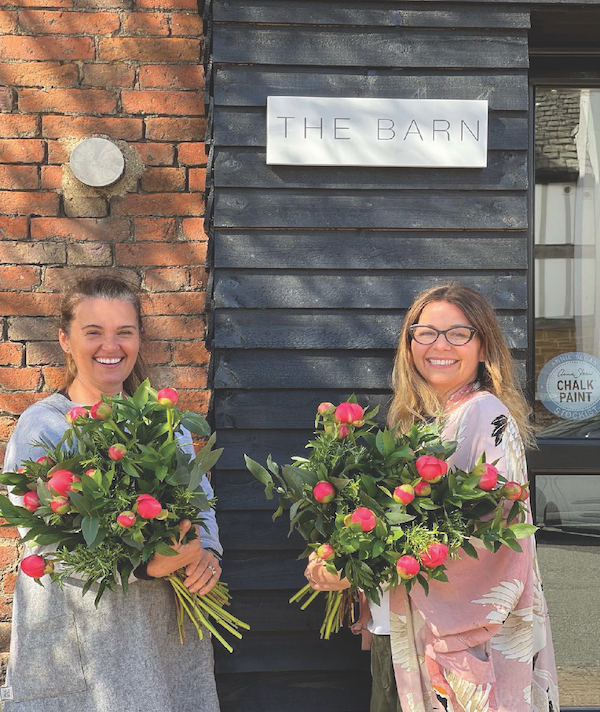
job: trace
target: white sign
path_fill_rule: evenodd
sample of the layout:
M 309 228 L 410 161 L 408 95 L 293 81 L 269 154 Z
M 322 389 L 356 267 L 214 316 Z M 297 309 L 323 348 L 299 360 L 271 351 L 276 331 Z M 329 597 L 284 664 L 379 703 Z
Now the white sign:
M 299 97 L 271 96 L 267 98 L 267 164 L 280 165 L 413 167 L 485 167 L 487 163 L 488 108 L 487 101 L 471 100 L 443 100 Z
M 561 419 L 568 420 L 580 420 L 592 417 L 600 413 L 600 359 L 592 355 L 580 352 L 568 352 L 555 357 L 546 363 L 540 373 L 537 386 L 540 399 L 546 408 Z

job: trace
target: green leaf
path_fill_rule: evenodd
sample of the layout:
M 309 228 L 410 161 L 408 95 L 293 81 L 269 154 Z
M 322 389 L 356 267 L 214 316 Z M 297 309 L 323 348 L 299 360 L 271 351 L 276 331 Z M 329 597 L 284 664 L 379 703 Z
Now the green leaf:
M 205 437 L 210 435 L 211 431 L 210 427 L 206 420 L 199 415 L 193 412 L 182 413 L 180 422 L 182 426 L 194 434 Z
M 142 409 L 146 404 L 148 400 L 149 396 L 149 380 L 145 379 L 136 390 L 132 397 L 135 405 L 138 409 Z
M 155 548 L 156 553 L 166 556 L 174 556 L 178 554 L 178 552 L 170 546 L 164 541 L 160 541 L 156 543 Z
M 95 517 L 84 516 L 81 527 L 84 538 L 89 547 L 95 540 L 98 533 L 99 527 L 99 519 Z
M 272 491 L 274 486 L 273 479 L 270 473 L 261 465 L 247 456 L 248 455 L 244 455 L 246 466 L 254 477 L 265 486 L 265 495 L 268 499 L 272 499 L 273 495 Z
M 462 541 L 461 547 L 465 552 L 469 556 L 473 558 L 478 559 L 477 549 L 468 541 L 466 539 Z
M 517 552 L 522 552 L 522 548 L 515 539 L 511 539 L 503 538 L 499 541 L 511 549 Z
M 415 519 L 415 516 L 407 513 L 402 505 L 398 505 L 398 507 L 391 508 L 385 512 L 385 518 L 389 524 L 393 525 L 397 525 L 412 521 Z
M 509 527 L 510 530 L 514 535 L 516 539 L 523 539 L 528 537 L 532 535 L 537 531 L 538 527 L 530 524 L 526 524 L 514 524 Z

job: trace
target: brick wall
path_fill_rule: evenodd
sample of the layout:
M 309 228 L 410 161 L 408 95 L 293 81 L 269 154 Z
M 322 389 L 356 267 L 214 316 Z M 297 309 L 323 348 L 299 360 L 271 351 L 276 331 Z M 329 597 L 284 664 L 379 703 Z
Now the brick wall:
M 56 341 L 55 315 L 63 278 L 81 271 L 113 269 L 128 276 L 147 291 L 144 301 L 147 333 L 146 352 L 151 363 L 154 384 L 180 388 L 185 405 L 205 412 L 207 405 L 207 353 L 203 343 L 206 276 L 206 240 L 203 228 L 205 159 L 201 53 L 203 26 L 194 0 L 3 0 L 0 12 L 0 272 L 0 457 L 19 412 L 56 389 L 62 380 L 61 354 Z M 76 181 L 66 164 L 72 149 L 82 137 L 102 136 L 116 141 L 127 158 L 125 175 L 116 185 L 104 190 L 87 189 Z M 0 543 L 0 653 L 7 651 L 12 589 L 15 579 L 16 531 L 2 529 Z

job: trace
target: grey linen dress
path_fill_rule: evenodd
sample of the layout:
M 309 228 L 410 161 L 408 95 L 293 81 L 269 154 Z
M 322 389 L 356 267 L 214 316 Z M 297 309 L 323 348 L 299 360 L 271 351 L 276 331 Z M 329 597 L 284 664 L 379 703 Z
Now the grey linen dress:
M 3 692 L 5 712 L 219 712 L 214 675 L 212 642 L 207 632 L 200 642 L 191 624 L 186 629 L 186 642 L 181 646 L 176 626 L 175 604 L 171 586 L 161 580 L 133 580 L 125 597 L 119 588 L 104 593 L 97 609 L 94 605 L 94 586 L 85 596 L 81 595 L 83 581 L 68 578 L 63 589 L 46 578 L 43 588 L 19 571 L 14 596 L 12 633 L 6 687 Z M 16 470 L 25 459 L 36 459 L 45 452 L 30 445 L 41 438 L 57 444 L 68 424 L 64 416 L 74 404 L 62 395 L 55 394 L 27 409 L 20 418 L 7 448 L 4 470 Z M 211 513 L 208 532 L 202 531 L 202 545 L 221 552 L 216 521 Z M 185 450 L 192 447 L 190 437 L 181 440 Z M 212 496 L 211 484 L 205 479 L 202 487 Z M 28 547 L 24 555 L 39 552 L 37 547 Z

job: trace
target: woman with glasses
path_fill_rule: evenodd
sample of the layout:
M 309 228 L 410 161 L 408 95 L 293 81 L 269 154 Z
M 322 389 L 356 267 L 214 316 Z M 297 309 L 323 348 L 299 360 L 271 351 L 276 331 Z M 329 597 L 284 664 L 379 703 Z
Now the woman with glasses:
M 478 560 L 463 555 L 447 564 L 448 583 L 431 581 L 428 597 L 418 585 L 407 594 L 404 587 L 384 592 L 380 605 L 368 604 L 356 628 L 372 638 L 373 689 L 370 712 L 559 712 L 555 665 L 546 604 L 542 592 L 533 538 L 521 540 L 522 554 L 503 546 L 495 555 L 474 541 L 479 556 Z M 491 305 L 476 291 L 453 283 L 422 292 L 409 309 L 402 328 L 393 371 L 394 396 L 388 416 L 389 425 L 406 432 L 414 422 L 441 419 L 443 440 L 457 440 L 458 448 L 448 461 L 451 466 L 470 471 L 482 453 L 508 479 L 525 485 L 527 474 L 523 443 L 533 444 L 529 409 L 517 383 L 512 360 Z M 318 560 L 310 564 L 312 578 L 320 588 L 338 588 L 343 582 L 329 580 Z

